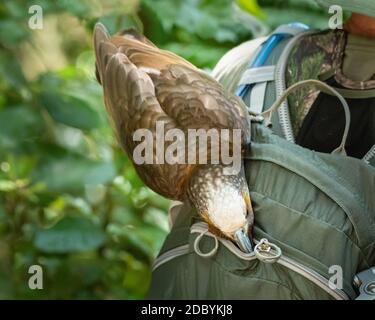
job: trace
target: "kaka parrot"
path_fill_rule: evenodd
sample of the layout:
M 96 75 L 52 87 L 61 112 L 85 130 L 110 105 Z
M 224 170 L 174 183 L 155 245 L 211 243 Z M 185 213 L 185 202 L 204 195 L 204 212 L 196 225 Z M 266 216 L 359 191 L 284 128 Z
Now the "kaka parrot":
M 218 236 L 231 240 L 239 245 L 241 249 L 247 252 L 252 252 L 251 236 L 254 216 L 242 161 L 240 171 L 231 175 L 224 172 L 228 165 L 221 162 L 213 164 L 188 163 L 147 163 L 137 164 L 132 155 L 139 142 L 133 140 L 136 129 L 148 129 L 153 135 L 153 154 L 157 158 L 157 137 L 156 130 L 157 122 L 163 122 L 166 130 L 179 129 L 186 133 L 190 129 L 226 129 L 230 130 L 239 129 L 241 133 L 240 153 L 250 144 L 250 120 L 246 106 L 239 98 L 225 91 L 221 85 L 206 73 L 182 58 L 168 51 L 161 50 L 145 37 L 132 30 L 128 30 L 111 37 L 104 26 L 98 22 L 94 30 L 94 44 L 96 59 L 96 76 L 103 89 L 106 109 L 120 145 L 132 160 L 138 174 L 146 185 L 159 194 L 170 199 L 189 202 L 201 217 L 208 225 L 209 231 Z M 229 144 L 232 149 L 234 140 L 230 140 Z M 165 147 L 173 142 L 167 141 Z

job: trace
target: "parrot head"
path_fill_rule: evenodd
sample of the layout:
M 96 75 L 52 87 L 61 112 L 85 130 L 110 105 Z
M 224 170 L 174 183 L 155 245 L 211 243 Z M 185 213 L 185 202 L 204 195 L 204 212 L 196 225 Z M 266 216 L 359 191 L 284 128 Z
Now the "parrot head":
M 210 232 L 216 235 L 233 241 L 238 244 L 241 249 L 246 252 L 252 252 L 252 230 L 254 219 L 248 188 L 243 167 L 239 173 L 229 175 L 224 173 L 225 165 L 205 165 L 200 167 L 193 173 L 188 185 L 187 196 L 188 198 L 199 214 L 208 225 Z

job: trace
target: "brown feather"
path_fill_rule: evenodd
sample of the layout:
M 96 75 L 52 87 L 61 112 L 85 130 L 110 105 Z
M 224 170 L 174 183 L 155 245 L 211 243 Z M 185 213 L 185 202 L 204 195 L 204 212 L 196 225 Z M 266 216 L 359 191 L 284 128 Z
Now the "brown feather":
M 155 133 L 156 121 L 164 121 L 166 131 L 173 128 L 179 128 L 185 132 L 189 129 L 208 129 L 213 128 L 242 129 L 244 145 L 250 140 L 249 121 L 246 108 L 241 101 L 225 92 L 219 83 L 182 58 L 170 52 L 159 49 L 144 37 L 129 31 L 111 38 L 103 25 L 97 24 L 94 31 L 94 42 L 98 79 L 103 86 L 105 105 L 120 144 L 131 158 L 134 150 L 138 142 L 132 141 L 133 134 L 137 129 L 146 128 Z M 198 165 L 170 164 L 134 165 L 145 184 L 158 193 L 171 199 L 184 200 L 189 179 Z M 156 138 L 154 133 L 154 157 L 156 153 Z M 165 148 L 172 143 L 167 141 Z

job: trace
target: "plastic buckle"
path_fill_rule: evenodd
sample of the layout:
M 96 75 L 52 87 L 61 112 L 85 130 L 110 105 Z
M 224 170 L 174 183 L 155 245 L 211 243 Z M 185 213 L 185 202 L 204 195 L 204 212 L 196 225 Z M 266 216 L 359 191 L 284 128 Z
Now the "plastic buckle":
M 269 242 L 267 239 L 264 238 L 260 240 L 260 242 L 255 246 L 254 250 L 255 256 L 261 261 L 267 263 L 274 263 L 281 257 L 282 253 L 281 249 L 277 246 L 274 244 Z
M 375 300 L 375 267 L 371 267 L 373 268 L 368 269 L 357 274 L 354 279 L 354 285 L 359 289 L 360 295 L 355 299 L 358 300 Z

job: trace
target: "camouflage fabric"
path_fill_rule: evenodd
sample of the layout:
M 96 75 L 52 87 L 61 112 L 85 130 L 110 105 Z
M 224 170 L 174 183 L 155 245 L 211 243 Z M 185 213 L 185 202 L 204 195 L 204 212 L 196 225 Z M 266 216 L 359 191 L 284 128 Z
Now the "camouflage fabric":
M 363 38 L 359 41 L 360 46 L 358 46 L 358 39 L 354 41 L 354 45 L 351 49 L 349 63 L 350 72 L 346 72 L 346 77 L 342 69 L 348 59 L 348 47 L 347 43 L 353 35 L 348 35 L 346 31 L 342 30 L 327 30 L 307 35 L 298 40 L 288 59 L 288 64 L 286 72 L 286 86 L 288 87 L 299 81 L 309 79 L 315 79 L 326 80 L 333 77 L 337 83 L 345 89 L 358 90 L 364 90 L 375 89 L 375 78 L 364 81 L 357 81 L 361 79 L 368 77 L 369 72 L 374 69 L 374 66 L 372 57 L 375 56 L 375 39 Z M 236 89 L 241 77 L 246 69 L 251 57 L 255 54 L 256 50 L 265 39 L 259 39 L 248 41 L 234 48 L 224 55 L 215 67 L 212 74 L 227 90 L 234 93 Z M 292 94 L 288 100 L 294 135 L 297 136 L 304 119 L 318 96 L 319 92 L 307 86 L 305 89 L 299 90 Z M 360 68 L 355 67 L 360 60 Z M 357 77 L 350 77 L 354 73 Z M 372 98 L 374 93 L 369 93 Z
M 332 76 L 338 84 L 348 89 L 363 90 L 375 88 L 375 80 L 364 81 L 354 81 L 344 76 L 342 68 L 347 38 L 347 33 L 342 30 L 327 30 L 316 34 L 307 36 L 302 38 L 291 53 L 289 57 L 286 77 L 287 87 L 299 81 L 309 79 L 318 79 L 325 80 Z M 304 119 L 320 93 L 315 88 L 307 88 L 298 91 L 290 96 L 288 101 L 291 119 L 294 133 L 297 135 Z

